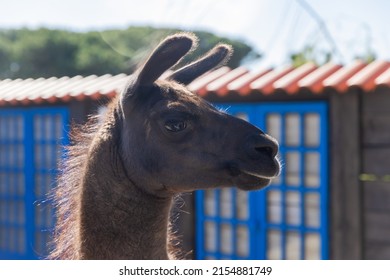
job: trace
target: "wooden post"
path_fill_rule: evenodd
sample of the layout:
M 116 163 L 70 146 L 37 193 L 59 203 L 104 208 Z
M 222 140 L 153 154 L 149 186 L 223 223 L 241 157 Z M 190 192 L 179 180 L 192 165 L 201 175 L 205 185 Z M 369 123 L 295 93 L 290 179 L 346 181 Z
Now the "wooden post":
M 363 94 L 362 99 L 362 152 L 362 170 L 366 175 L 362 182 L 364 194 L 364 202 L 363 206 L 364 210 L 364 259 L 390 259 L 390 108 L 390 91 L 388 87 L 378 87 L 374 91 Z
M 331 175 L 330 186 L 330 219 L 331 231 L 330 242 L 331 250 L 330 255 L 332 259 L 362 259 L 363 255 L 363 245 L 362 238 L 363 234 L 362 221 L 362 190 L 359 179 L 361 167 L 361 148 L 360 115 L 360 99 L 358 90 L 351 89 L 349 92 L 343 94 L 334 91 L 330 92 L 330 166 Z

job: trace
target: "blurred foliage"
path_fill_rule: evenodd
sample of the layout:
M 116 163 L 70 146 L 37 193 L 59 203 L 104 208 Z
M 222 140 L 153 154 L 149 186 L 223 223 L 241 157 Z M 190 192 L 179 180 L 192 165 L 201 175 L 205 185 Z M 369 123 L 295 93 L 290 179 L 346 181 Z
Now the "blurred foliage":
M 290 54 L 290 62 L 293 66 L 297 67 L 302 65 L 308 62 L 312 62 L 318 65 L 322 65 L 332 60 L 334 55 L 328 50 L 321 49 L 315 45 L 306 45 L 301 51 L 294 53 Z M 356 55 L 354 58 L 361 61 L 368 63 L 372 62 L 376 59 L 376 55 L 372 49 L 367 48 L 364 53 L 360 55 Z
M 168 29 L 160 29 L 149 27 L 131 27 L 123 30 L 92 31 L 83 33 L 60 30 L 54 30 L 43 28 L 35 30 L 26 29 L 10 30 L 0 30 L 0 78 L 35 78 L 40 77 L 86 75 L 94 74 L 99 75 L 106 74 L 131 73 L 135 68 L 153 49 L 164 37 L 180 30 Z M 199 38 L 199 47 L 180 63 L 184 64 L 202 55 L 219 42 L 231 44 L 234 48 L 234 54 L 228 65 L 233 68 L 238 66 L 245 57 L 256 57 L 260 56 L 250 46 L 240 41 L 219 37 L 207 32 L 194 32 Z
M 330 52 L 324 51 L 319 51 L 319 50 L 315 48 L 315 46 L 308 45 L 304 47 L 302 51 L 297 52 L 290 55 L 291 64 L 296 67 L 300 66 L 306 63 L 310 62 L 314 63 L 318 65 L 322 65 L 328 62 L 332 59 L 332 55 Z

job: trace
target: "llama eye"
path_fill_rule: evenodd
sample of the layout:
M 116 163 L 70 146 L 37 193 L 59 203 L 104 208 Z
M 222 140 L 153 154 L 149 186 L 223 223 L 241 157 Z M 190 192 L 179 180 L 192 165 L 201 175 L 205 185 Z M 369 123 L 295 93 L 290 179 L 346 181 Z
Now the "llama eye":
M 171 121 L 167 121 L 164 126 L 168 131 L 173 132 L 179 132 L 185 129 L 186 129 L 187 125 L 188 124 L 184 121 L 174 120 L 169 120 Z

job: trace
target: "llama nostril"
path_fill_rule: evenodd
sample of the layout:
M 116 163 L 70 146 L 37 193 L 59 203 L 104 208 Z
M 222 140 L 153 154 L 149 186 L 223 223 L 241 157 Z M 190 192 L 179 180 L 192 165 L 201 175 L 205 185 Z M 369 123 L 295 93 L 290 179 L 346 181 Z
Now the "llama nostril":
M 256 147 L 255 149 L 257 152 L 264 153 L 268 156 L 271 157 L 273 157 L 274 152 L 272 148 L 270 147 Z
M 248 155 L 255 159 L 260 158 L 260 157 L 265 155 L 272 158 L 275 157 L 278 152 L 278 144 L 272 139 L 268 137 L 270 136 L 264 135 L 257 135 L 250 137 L 247 146 Z

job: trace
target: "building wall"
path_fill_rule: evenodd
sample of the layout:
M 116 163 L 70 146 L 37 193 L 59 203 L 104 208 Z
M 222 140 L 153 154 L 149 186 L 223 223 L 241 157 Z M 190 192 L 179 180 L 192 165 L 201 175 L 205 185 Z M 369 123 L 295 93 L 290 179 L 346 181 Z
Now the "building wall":
M 248 99 L 248 102 L 283 101 L 295 100 L 326 100 L 329 104 L 329 164 L 330 168 L 329 197 L 329 211 L 330 259 L 390 259 L 390 108 L 390 88 L 380 88 L 372 92 L 366 92 L 356 89 L 351 90 L 347 93 L 328 92 L 322 95 L 314 95 L 303 92 L 295 96 L 279 93 L 266 97 L 259 95 L 258 99 Z M 184 209 L 174 211 L 180 213 L 180 218 L 176 221 L 178 233 L 186 253 L 194 249 L 194 220 L 193 195 L 189 194 L 177 202 L 180 205 L 184 204 Z M 104 105 L 108 100 L 90 101 L 92 100 L 78 101 L 74 100 L 68 103 L 58 104 L 45 104 L 37 106 L 68 106 L 70 121 L 76 123 L 84 123 L 88 115 L 97 113 L 99 107 Z M 229 101 L 242 102 L 242 98 L 232 94 L 230 101 L 229 96 L 223 97 L 225 102 Z M 215 96 L 209 100 L 215 102 L 222 101 Z M 183 257 L 192 258 L 190 253 Z
M 365 259 L 390 259 L 390 89 L 379 88 L 374 92 L 362 94 L 361 112 L 362 148 L 362 174 L 361 179 L 363 199 L 362 209 L 363 237 L 363 250 Z

